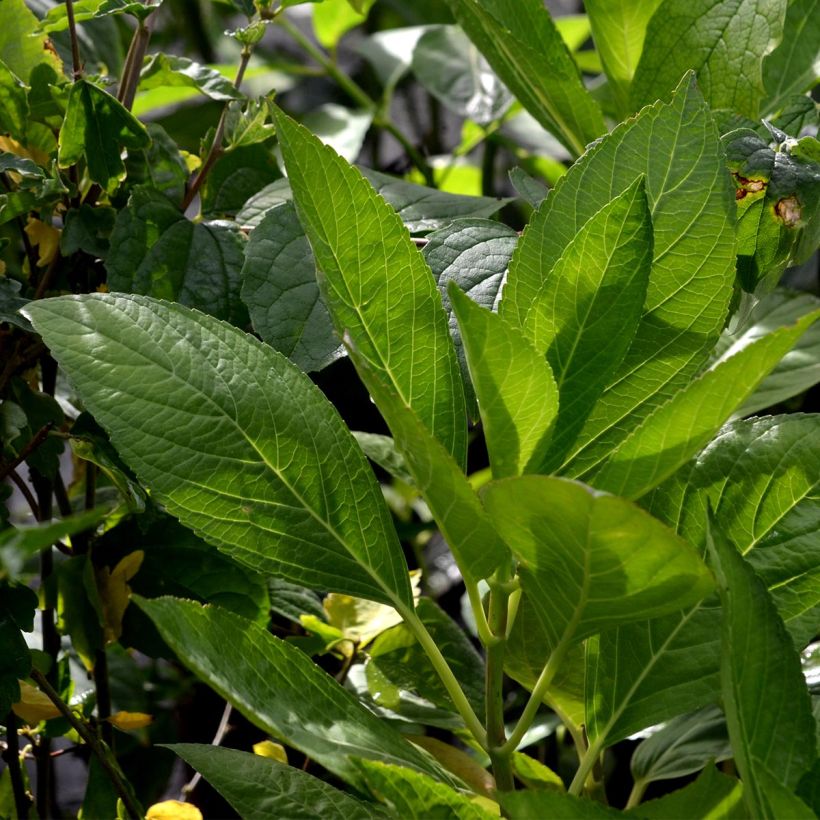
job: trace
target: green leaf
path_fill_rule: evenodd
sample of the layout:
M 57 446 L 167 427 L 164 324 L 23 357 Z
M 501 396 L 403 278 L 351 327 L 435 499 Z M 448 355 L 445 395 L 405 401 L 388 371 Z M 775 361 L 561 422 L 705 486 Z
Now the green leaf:
M 419 39 L 429 28 L 425 24 L 375 32 L 364 39 L 356 49 L 371 65 L 379 81 L 387 92 L 394 88 L 402 77 L 410 70 L 415 46 Z
M 142 151 L 131 151 L 126 161 L 127 181 L 130 186 L 146 185 L 159 191 L 176 203 L 181 204 L 190 174 L 179 149 L 174 141 L 158 123 L 147 123 L 146 127 L 151 139 L 150 147 Z
M 638 498 L 662 482 L 706 444 L 731 415 L 749 396 L 820 315 L 820 310 L 801 318 L 794 324 L 765 335 L 709 370 L 648 417 L 618 448 L 592 480 L 596 487 L 631 498 Z
M 631 91 L 634 110 L 665 96 L 676 87 L 681 77 L 689 70 L 696 70 L 700 87 L 711 108 L 725 108 L 757 120 L 761 102 L 766 94 L 763 81 L 763 61 L 770 48 L 782 38 L 787 0 L 663 0 L 648 23 L 643 52 L 633 80 Z
M 108 284 L 113 291 L 138 293 L 178 302 L 236 323 L 242 323 L 244 310 L 239 294 L 243 247 L 242 235 L 228 223 L 190 222 L 175 205 L 161 193 L 147 187 L 137 187 L 132 193 L 127 206 L 119 212 L 110 239 L 110 250 L 105 261 L 109 276 Z
M 231 81 L 216 69 L 201 64 L 184 57 L 161 53 L 157 53 L 150 56 L 141 70 L 139 87 L 141 91 L 164 87 L 186 87 L 194 89 L 213 100 L 226 101 L 243 99 L 242 93 L 236 89 Z
M 323 0 L 313 8 L 313 26 L 316 38 L 321 45 L 329 49 L 335 49 L 339 41 L 348 31 L 364 22 L 367 18 L 369 11 L 375 0 L 356 0 L 352 2 L 348 0 Z
M 5 440 L 5 445 L 16 455 L 47 425 L 59 430 L 65 420 L 62 409 L 53 396 L 33 389 L 22 378 L 13 377 L 5 400 L 15 403 L 25 413 L 25 425 L 19 428 L 16 437 L 10 437 Z M 60 458 L 64 450 L 64 440 L 55 436 L 47 436 L 44 441 L 27 456 L 26 463 L 47 478 L 54 478 L 60 466 Z
M 731 758 L 732 753 L 723 712 L 715 705 L 699 711 L 673 719 L 640 743 L 633 754 L 630 763 L 633 778 L 637 783 L 646 784 L 660 780 L 680 778 L 699 771 L 711 761 L 718 762 Z M 706 771 L 714 771 L 710 766 Z
M 135 601 L 152 619 L 163 637 L 187 666 L 230 702 L 257 726 L 302 752 L 347 782 L 362 784 L 364 780 L 353 758 L 364 757 L 404 764 L 435 776 L 437 769 L 398 733 L 359 703 L 354 696 L 318 667 L 301 650 L 273 636 L 263 627 L 214 606 L 207 607 L 174 598 L 143 599 L 136 597 Z
M 419 39 L 413 51 L 412 70 L 423 87 L 457 115 L 471 120 L 481 125 L 485 125 L 501 117 L 509 107 L 513 97 L 492 71 L 486 61 L 462 30 L 454 25 L 429 28 Z
M 302 118 L 301 123 L 323 142 L 331 147 L 341 156 L 350 162 L 355 161 L 361 152 L 365 137 L 372 124 L 373 112 L 368 110 L 354 110 L 331 103 L 327 103 L 313 109 Z
M 723 328 L 735 274 L 734 231 L 735 209 L 734 198 L 718 140 L 704 101 L 691 83 L 683 85 L 670 103 L 653 105 L 597 143 L 565 175 L 533 217 L 514 255 L 499 312 L 522 324 L 547 271 L 551 270 L 586 222 L 643 174 L 654 228 L 654 259 L 642 318 L 632 344 L 617 373 L 597 403 L 567 459 L 566 472 L 577 477 L 604 458 L 649 413 L 685 385 L 704 364 Z
M 291 201 L 268 211 L 262 221 L 252 232 L 245 248 L 245 260 L 242 269 L 242 299 L 248 308 L 254 329 L 261 338 L 306 371 L 320 370 L 344 353 L 319 291 L 314 256 Z
M 721 684 L 725 712 L 735 761 L 744 784 L 744 798 L 752 816 L 784 817 L 767 800 L 772 793 L 766 782 L 770 778 L 773 785 L 792 791 L 804 773 L 814 762 L 817 752 L 810 698 L 802 672 L 799 657 L 763 582 L 735 548 L 718 529 L 710 511 L 711 524 L 707 544 L 715 569 L 724 615 L 722 631 Z M 767 709 L 760 710 L 760 703 L 766 703 Z
M 304 374 L 268 346 L 226 324 L 180 306 L 137 296 L 89 296 L 42 300 L 28 308 L 29 316 L 97 420 L 107 429 L 116 448 L 163 505 L 184 524 L 244 564 L 300 584 L 330 589 L 401 606 L 411 606 L 410 588 L 402 554 L 372 470 L 334 409 Z
M 300 219 L 313 248 L 319 270 L 320 289 L 340 337 L 347 332 L 373 370 L 417 416 L 460 466 L 464 463 L 466 448 L 466 417 L 460 374 L 441 301 L 430 271 L 398 217 L 354 168 L 293 120 L 276 111 L 277 131 Z
M 763 577 L 799 647 L 815 635 L 820 604 L 820 590 L 814 537 L 820 518 L 820 440 L 816 418 L 794 415 L 735 422 L 725 427 L 710 446 L 642 501 L 648 510 L 697 547 L 704 548 L 706 511 L 711 503 L 727 536 Z M 715 598 L 709 598 L 698 606 L 674 615 L 605 632 L 589 657 L 587 678 L 588 728 L 591 737 L 605 736 L 609 745 L 641 729 L 718 700 L 721 610 Z
M 39 21 L 23 0 L 4 0 L 0 5 L 0 61 L 27 85 L 31 82 L 33 72 L 38 66 L 45 64 L 54 70 L 58 76 L 62 76 L 62 64 L 48 38 L 39 32 Z
M 315 777 L 300 770 L 266 757 L 211 745 L 180 743 L 166 745 L 202 775 L 231 805 L 244 820 L 268 820 L 273 817 L 297 817 L 320 816 L 329 820 L 363 820 L 386 817 L 378 806 L 358 800 Z
M 5 601 L 0 607 L 0 710 L 4 716 L 9 712 L 11 705 L 20 699 L 20 692 L 18 680 L 28 677 L 31 670 L 31 656 L 27 645 L 15 620 L 8 611 Z M 8 592 L 4 589 L 4 597 Z
M 116 98 L 89 82 L 79 79 L 71 86 L 64 122 L 60 131 L 58 157 L 59 166 L 66 169 L 84 157 L 87 164 L 89 177 L 111 193 L 125 177 L 126 169 L 121 157 L 122 148 L 137 150 L 144 149 L 150 144 L 150 138 L 145 128 Z
M 529 790 L 499 794 L 502 806 L 512 820 L 533 820 L 533 818 L 562 818 L 562 820 L 606 820 L 618 817 L 624 817 L 622 813 L 593 800 L 579 798 L 551 790 Z
M 546 476 L 526 476 L 493 482 L 484 489 L 483 501 L 496 527 L 519 561 L 519 571 L 525 596 L 532 602 L 553 649 L 620 624 L 670 613 L 705 597 L 712 585 L 710 574 L 694 550 L 671 530 L 629 501 L 597 492 L 577 482 Z
M 257 143 L 236 148 L 218 158 L 209 172 L 201 189 L 202 212 L 212 217 L 232 216 L 240 211 L 251 197 L 258 193 L 265 185 L 281 180 L 281 175 L 273 152 L 267 144 Z
M 81 23 L 91 20 L 114 15 L 127 14 L 141 21 L 152 13 L 161 4 L 161 0 L 157 2 L 142 3 L 137 0 L 77 0 L 73 4 L 74 19 L 76 23 Z M 47 33 L 54 33 L 68 29 L 69 25 L 66 5 L 60 4 L 49 8 L 40 25 L 40 31 Z
M 618 370 L 638 328 L 646 296 L 652 258 L 652 226 L 642 176 L 604 207 L 583 226 L 542 282 L 521 325 L 537 352 L 545 351 L 560 392 L 560 410 L 545 472 L 557 467 L 579 433 L 599 396 Z
M 461 468 L 422 422 L 414 411 L 381 378 L 371 367 L 370 363 L 345 339 L 349 354 L 391 430 L 397 448 L 401 454 L 416 486 L 422 494 L 454 556 L 462 575 L 471 580 L 486 578 L 508 557 L 508 550 L 494 529 L 477 496 Z
M 436 279 L 448 317 L 450 331 L 462 371 L 468 411 L 472 419 L 477 420 L 478 412 L 474 391 L 470 381 L 462 339 L 447 291 L 449 282 L 453 281 L 478 304 L 492 310 L 496 309 L 508 264 L 518 239 L 518 233 L 502 223 L 483 219 L 455 219 L 448 225 L 429 234 L 422 252 Z
M 514 476 L 537 469 L 547 448 L 558 411 L 558 389 L 550 367 L 542 355 L 531 346 L 521 331 L 489 309 L 479 306 L 461 291 L 454 281 L 448 288 L 452 306 L 457 317 L 474 387 L 476 391 L 494 479 Z
M 529 203 L 532 207 L 537 209 L 545 199 L 548 193 L 548 188 L 542 181 L 527 173 L 520 167 L 516 166 L 507 173 L 511 184 L 522 199 Z
M 657 799 L 642 803 L 626 812 L 627 816 L 638 817 L 642 820 L 668 820 L 675 817 L 696 817 L 717 820 L 746 817 L 742 804 L 743 785 L 739 780 L 725 775 L 711 765 L 706 767 L 694 782 L 683 788 Z
M 629 87 L 636 70 L 643 47 L 648 23 L 661 0 L 644 0 L 636 3 L 629 0 L 586 0 L 584 7 L 588 15 L 595 44 L 621 116 L 629 115 Z
M 0 323 L 8 323 L 31 333 L 33 329 L 28 321 L 18 311 L 30 301 L 19 296 L 22 284 L 5 276 L 0 278 Z
M 302 614 L 310 614 L 321 620 L 326 618 L 326 614 L 316 593 L 301 586 L 286 581 L 280 578 L 270 578 L 268 582 L 271 609 L 277 613 L 299 624 Z
M 767 112 L 780 112 L 791 95 L 801 94 L 810 89 L 817 81 L 816 61 L 820 39 L 820 2 L 816 0 L 796 0 L 788 4 L 781 43 L 763 60 L 763 80 L 766 91 L 764 107 Z
M 538 0 L 447 0 L 457 20 L 502 80 L 543 127 L 554 134 L 575 156 L 583 154 L 585 145 L 605 133 L 606 129 L 600 109 L 584 86 L 580 74 L 544 5 Z
M 766 818 L 789 818 L 795 820 L 816 820 L 817 815 L 798 795 L 779 781 L 766 766 L 759 764 L 755 770 L 759 783 L 759 795 L 762 801 L 761 808 L 762 812 L 759 816 Z
M 388 436 L 358 431 L 351 432 L 368 458 L 395 478 L 412 485 L 413 481 L 412 475 L 408 472 L 404 459 L 397 449 L 394 440 Z
M 102 206 L 93 207 L 83 203 L 79 208 L 73 208 L 67 211 L 64 220 L 64 225 L 60 240 L 60 249 L 63 256 L 68 256 L 80 250 L 90 255 L 104 258 L 107 254 L 110 246 L 109 238 L 115 222 L 116 214 L 115 209 Z
M 820 324 L 814 323 L 763 381 L 737 412 L 738 416 L 746 416 L 782 402 L 807 390 L 820 381 Z M 734 332 L 724 331 L 719 340 L 715 351 L 716 361 L 723 361 L 759 337 L 778 328 L 794 322 L 801 317 L 820 309 L 820 300 L 810 294 L 778 288 L 758 301 L 741 327 Z
M 25 140 L 27 122 L 30 114 L 26 86 L 6 65 L 0 62 L 0 126 L 4 132 L 19 140 Z M 35 165 L 29 159 L 28 163 Z M 3 167 L 4 171 L 9 169 Z
M 360 764 L 369 791 L 377 799 L 389 807 L 394 815 L 409 820 L 488 820 L 496 816 L 477 803 L 471 801 L 467 796 L 444 784 L 416 771 L 401 766 L 361 759 Z

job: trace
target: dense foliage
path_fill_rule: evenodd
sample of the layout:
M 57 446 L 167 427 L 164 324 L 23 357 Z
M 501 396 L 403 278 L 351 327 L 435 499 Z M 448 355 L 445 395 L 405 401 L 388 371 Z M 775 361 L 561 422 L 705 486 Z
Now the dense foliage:
M 820 147 L 813 89 L 820 36 L 818 0 L 587 0 L 581 14 L 553 18 L 540 0 L 234 0 L 234 4 L 116 0 L 0 0 L 0 345 L 0 493 L 0 723 L 4 728 L 0 817 L 182 817 L 224 816 L 381 818 L 814 817 L 820 814 L 820 417 L 812 412 L 820 372 Z

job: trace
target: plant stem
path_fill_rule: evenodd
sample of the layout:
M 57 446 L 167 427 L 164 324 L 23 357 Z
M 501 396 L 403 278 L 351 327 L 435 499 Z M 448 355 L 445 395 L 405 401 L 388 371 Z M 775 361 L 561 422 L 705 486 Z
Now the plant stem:
M 489 628 L 495 640 L 486 647 L 485 686 L 488 751 L 491 761 L 497 789 L 501 791 L 511 791 L 515 789 L 511 758 L 511 751 L 505 751 L 506 738 L 504 722 L 504 708 L 503 689 L 506 642 L 509 589 L 502 583 L 491 583 L 489 601 Z
M 465 586 L 475 621 L 479 639 L 483 646 L 487 647 L 494 643 L 497 639 L 492 633 L 489 626 L 477 584 L 471 579 L 465 579 Z
M 83 71 L 75 20 L 73 4 L 73 0 L 65 0 L 68 27 L 70 38 L 72 56 L 73 78 L 74 82 L 82 76 Z
M 7 476 L 15 485 L 25 499 L 34 517 L 37 521 L 41 521 L 42 518 L 39 506 L 25 481 L 20 477 L 16 470 L 11 470 Z
M 24 461 L 44 442 L 53 426 L 53 422 L 49 422 L 38 430 L 29 442 L 23 447 L 15 458 L 10 462 L 0 467 L 0 481 L 6 478 L 12 470 L 13 470 Z
M 414 611 L 403 604 L 399 604 L 396 608 L 425 651 L 446 689 L 456 709 L 464 721 L 467 728 L 476 740 L 483 748 L 487 748 L 487 735 L 485 731 L 447 662 L 436 643 Z
M 129 815 L 137 820 L 143 816 L 128 784 L 108 749 L 94 734 L 83 721 L 75 715 L 42 673 L 34 667 L 31 674 L 32 678 L 97 757 L 124 805 Z
M 111 698 L 109 682 L 106 648 L 95 650 L 93 675 L 96 693 L 97 707 L 97 716 L 100 723 L 100 734 L 103 741 L 113 750 L 114 735 L 112 726 L 108 719 L 111 715 Z
M 227 122 L 228 107 L 231 103 L 227 103 L 222 111 L 209 152 L 200 169 L 192 181 L 187 190 L 181 206 L 183 212 L 187 209 L 196 196 L 200 188 L 211 169 L 221 154 L 222 144 Z M 252 47 L 246 46 L 242 49 L 240 63 L 233 86 L 238 90 L 241 85 L 252 51 Z
M 132 38 L 127 54 L 118 93 L 118 99 L 128 111 L 132 108 L 139 82 L 143 61 L 152 32 L 151 28 L 155 13 L 155 11 L 144 20 L 140 20 Z
M 7 747 L 2 756 L 8 768 L 14 800 L 16 815 L 23 820 L 28 818 L 31 801 L 26 792 L 21 770 L 19 747 L 19 740 L 17 732 L 17 717 L 11 710 L 4 720 L 7 731 Z
M 581 793 L 586 783 L 587 778 L 597 762 L 602 750 L 602 744 L 599 739 L 591 744 L 582 758 L 579 766 L 568 790 L 569 794 L 577 796 Z
M 359 105 L 374 112 L 373 124 L 387 131 L 401 144 L 410 160 L 423 175 L 428 185 L 435 187 L 433 172 L 426 160 L 411 141 L 360 85 L 341 70 L 333 59 L 312 43 L 305 34 L 282 14 L 277 19 L 279 23 L 302 49 L 323 68 L 328 75 Z
M 649 784 L 646 780 L 636 780 L 634 783 L 627 802 L 625 808 L 627 810 L 639 805 Z
M 211 742 L 211 746 L 220 746 L 229 727 L 229 723 L 232 712 L 232 705 L 226 701 L 224 710 L 215 734 Z M 199 772 L 195 772 L 191 780 L 182 787 L 180 798 L 181 802 L 185 802 L 203 777 Z

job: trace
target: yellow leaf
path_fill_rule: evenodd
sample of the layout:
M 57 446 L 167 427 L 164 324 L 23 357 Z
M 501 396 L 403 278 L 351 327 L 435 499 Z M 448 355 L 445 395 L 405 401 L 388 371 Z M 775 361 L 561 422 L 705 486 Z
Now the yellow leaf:
M 323 606 L 327 614 L 328 623 L 342 632 L 345 638 L 356 643 L 361 647 L 370 642 L 382 632 L 402 622 L 401 616 L 390 606 L 338 593 L 330 593 L 324 598 Z M 410 572 L 414 600 L 419 599 L 421 575 L 419 571 Z
M 16 715 L 22 719 L 30 726 L 35 726 L 41 721 L 60 716 L 59 711 L 48 697 L 38 689 L 23 680 L 19 681 L 21 693 L 21 700 L 11 706 Z
M 47 166 L 49 163 L 49 155 L 47 152 L 35 147 L 26 147 L 16 140 L 8 136 L 0 136 L 0 151 L 13 154 L 17 156 L 30 159 L 40 166 Z
M 173 800 L 168 800 L 153 805 L 146 811 L 146 820 L 203 820 L 203 817 L 199 809 L 189 803 Z
M 138 550 L 127 555 L 111 570 L 105 567 L 97 572 L 97 584 L 103 612 L 105 637 L 106 643 L 112 643 L 118 640 L 122 631 L 122 619 L 129 602 L 130 588 L 127 582 L 132 579 L 139 569 L 144 558 L 144 551 Z
M 287 764 L 288 760 L 286 750 L 282 745 L 269 740 L 265 740 L 253 745 L 253 750 L 254 754 L 265 757 Z
M 32 245 L 38 247 L 38 267 L 45 267 L 54 259 L 58 251 L 61 232 L 52 226 L 32 217 L 30 217 L 24 229 L 29 238 Z
M 110 723 L 117 728 L 123 731 L 133 730 L 145 727 L 149 725 L 153 722 L 153 716 L 149 714 L 135 712 L 119 711 L 106 718 Z

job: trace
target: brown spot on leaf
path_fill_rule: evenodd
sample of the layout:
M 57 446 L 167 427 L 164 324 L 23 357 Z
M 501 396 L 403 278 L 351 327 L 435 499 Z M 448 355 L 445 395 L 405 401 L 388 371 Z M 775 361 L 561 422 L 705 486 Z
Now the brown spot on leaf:
M 748 178 L 743 176 L 737 172 L 733 173 L 737 187 L 736 194 L 736 200 L 740 200 L 750 193 L 757 193 L 766 189 L 767 180 Z
M 788 227 L 794 227 L 800 220 L 802 215 L 802 211 L 800 203 L 796 197 L 792 195 L 781 199 L 776 203 L 774 209 L 776 214 L 784 223 Z

